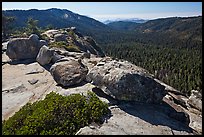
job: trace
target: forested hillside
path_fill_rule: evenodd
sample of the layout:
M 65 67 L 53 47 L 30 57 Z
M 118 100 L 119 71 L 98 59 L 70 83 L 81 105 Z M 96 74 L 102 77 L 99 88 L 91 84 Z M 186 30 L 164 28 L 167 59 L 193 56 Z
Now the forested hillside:
M 183 18 L 177 17 L 151 20 L 141 24 L 123 23 L 119 26 L 114 26 L 114 24 L 108 26 L 93 19 L 73 13 L 67 10 L 53 9 L 44 10 L 10 11 L 2 12 L 7 16 L 15 16 L 15 21 L 13 26 L 14 30 L 18 28 L 26 27 L 26 21 L 30 16 L 39 21 L 38 24 L 38 28 L 41 29 L 51 24 L 52 28 L 61 28 L 75 26 L 79 32 L 80 32 L 84 35 L 88 35 L 94 38 L 98 44 L 105 52 L 109 56 L 127 60 L 150 71 L 152 73 L 159 79 L 173 87 L 188 95 L 192 89 L 199 90 L 202 94 L 202 16 L 196 17 L 189 17 Z
M 112 22 L 107 24 L 108 26 L 114 29 L 119 30 L 134 30 L 136 27 L 137 26 L 141 23 L 130 22 L 124 21 L 118 21 L 116 22 Z
M 149 41 L 157 45 L 164 45 L 173 47 L 178 46 L 176 47 L 195 48 L 203 43 L 202 42 L 202 16 L 198 16 L 200 17 L 188 17 L 183 18 L 179 17 L 152 20 L 145 23 L 136 27 L 135 30 L 136 32 L 143 33 L 143 37 L 145 37 L 147 41 Z
M 125 42 L 123 43 L 117 43 L 104 45 L 103 47 L 107 54 L 114 57 L 127 60 L 150 71 L 153 74 L 159 79 L 181 91 L 184 93 L 190 94 L 190 90 L 195 89 L 197 89 L 201 91 L 202 87 L 202 51 L 200 50 L 195 50 L 181 49 L 179 50 L 175 48 L 161 47 L 157 47 L 152 45 L 139 43 L 135 42 Z
M 3 14 L 7 16 L 13 16 L 15 17 L 15 21 L 14 24 L 15 28 L 19 28 L 26 27 L 26 22 L 28 19 L 29 18 L 33 18 L 34 20 L 38 20 L 38 27 L 42 28 L 42 29 L 47 27 L 60 28 L 73 27 L 71 26 L 77 27 L 78 30 L 83 33 L 84 32 L 85 32 L 88 30 L 92 31 L 93 30 L 104 30 L 109 29 L 109 27 L 102 23 L 94 19 L 90 18 L 89 17 L 77 14 L 65 9 L 61 9 L 51 8 L 52 9 L 42 10 L 33 9 L 27 10 L 8 10 L 2 11 L 2 15 Z
M 151 43 L 160 46 L 167 46 L 176 47 L 174 46 L 183 47 L 188 47 L 195 48 L 202 43 L 202 16 L 197 16 L 199 17 L 188 17 L 183 18 L 179 17 L 165 18 L 152 20 L 148 21 L 145 23 L 139 23 L 141 24 L 126 22 L 117 22 L 108 24 L 111 28 L 119 30 L 131 30 L 135 33 L 132 34 L 137 36 L 136 37 L 137 41 L 141 41 L 147 43 Z
M 134 31 L 130 32 L 124 31 L 120 33 L 111 33 L 109 37 L 103 36 L 103 40 L 101 44 L 106 53 L 111 56 L 122 59 L 125 59 L 132 62 L 137 65 L 142 67 L 148 70 L 152 73 L 159 79 L 181 91 L 189 95 L 192 89 L 196 89 L 202 92 L 202 17 L 191 17 L 187 18 L 173 18 L 159 19 L 146 22 L 137 26 Z M 100 41 L 100 37 L 97 39 Z

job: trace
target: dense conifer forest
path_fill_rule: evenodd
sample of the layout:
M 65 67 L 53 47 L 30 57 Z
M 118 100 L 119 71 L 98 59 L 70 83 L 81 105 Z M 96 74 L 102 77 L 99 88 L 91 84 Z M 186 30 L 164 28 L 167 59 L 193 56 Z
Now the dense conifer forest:
M 155 75 L 155 77 L 169 85 L 179 90 L 189 96 L 192 89 L 199 90 L 202 94 L 202 17 L 195 17 L 193 18 L 171 18 L 154 20 L 140 25 L 131 31 L 122 31 L 112 32 L 102 35 L 103 34 L 97 35 L 98 34 L 92 35 L 98 41 L 103 49 L 107 55 L 117 58 L 127 60 L 133 63 L 146 69 L 151 73 Z

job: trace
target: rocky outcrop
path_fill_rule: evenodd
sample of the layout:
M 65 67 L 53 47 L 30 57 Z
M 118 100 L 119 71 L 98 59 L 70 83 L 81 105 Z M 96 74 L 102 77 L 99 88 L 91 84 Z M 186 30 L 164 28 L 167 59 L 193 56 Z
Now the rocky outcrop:
M 196 90 L 192 90 L 191 92 L 191 96 L 189 97 L 188 102 L 191 106 L 201 111 L 202 111 L 202 95 Z
M 105 55 L 104 53 L 94 40 L 90 37 L 86 36 L 84 36 L 78 32 L 77 32 L 75 27 L 70 27 L 72 28 L 68 28 L 59 30 L 49 30 L 41 34 L 47 36 L 50 41 L 50 43 L 54 42 L 58 42 L 62 41 L 66 43 L 66 45 L 73 45 L 77 47 L 80 51 L 93 54 L 99 56 L 104 57 Z
M 104 57 L 105 55 L 101 49 L 101 48 L 97 46 L 96 42 L 90 37 L 84 36 L 85 37 L 81 37 L 77 36 L 76 39 L 73 40 L 73 42 L 81 51 L 90 53 L 96 55 L 101 56 L 99 57 Z
M 44 40 L 40 40 L 40 47 L 44 46 L 42 45 L 48 46 L 48 42 Z
M 107 117 L 103 119 L 106 121 L 99 126 L 93 123 L 90 125 L 81 129 L 77 134 L 99 134 L 108 135 L 112 134 L 133 135 L 155 134 L 164 135 L 181 135 L 202 134 L 202 96 L 196 91 L 192 91 L 192 95 L 188 98 L 177 90 L 154 78 L 154 76 L 144 69 L 122 60 L 114 60 L 109 57 L 99 57 L 99 51 L 94 40 L 89 37 L 85 37 L 76 31 L 76 28 L 69 28 L 64 31 L 60 30 L 53 30 L 46 32 L 50 38 L 50 42 L 59 41 L 64 40 L 56 37 L 62 35 L 66 36 L 66 42 L 72 39 L 83 50 L 80 52 L 70 52 L 54 47 L 50 48 L 46 40 L 38 40 L 38 35 L 32 35 L 28 38 L 20 38 L 9 41 L 9 50 L 5 49 L 13 60 L 20 59 L 26 59 L 25 56 L 33 59 L 34 55 L 28 55 L 37 52 L 35 56 L 36 62 L 20 64 L 16 63 L 12 63 L 6 54 L 2 51 L 2 59 L 4 63 L 2 66 L 2 97 L 2 118 L 6 119 L 12 115 L 28 102 L 32 102 L 44 98 L 49 92 L 54 91 L 66 96 L 72 94 L 79 93 L 85 95 L 88 90 L 94 92 L 103 101 L 108 103 L 111 114 Z M 73 31 L 74 33 L 67 34 L 66 32 Z M 38 51 L 33 47 L 39 47 Z M 12 51 L 15 55 L 10 55 Z M 25 54 L 23 58 L 21 54 Z M 49 68 L 47 68 L 47 63 Z
M 72 52 L 60 50 L 57 48 L 52 48 L 50 49 L 56 51 L 54 52 L 61 56 L 68 57 L 72 57 L 76 59 L 80 59 L 84 58 L 83 55 L 84 57 L 84 53 Z
M 59 50 L 58 48 L 50 48 L 44 45 L 45 46 L 42 46 L 37 56 L 36 60 L 39 64 L 43 65 L 50 64 L 52 65 L 53 64 L 59 60 L 66 57 L 71 57 L 77 59 L 82 59 L 86 58 L 90 59 L 91 55 L 92 54 L 88 53 L 84 52 L 85 53 L 72 52 Z
M 57 42 L 62 41 L 66 41 L 66 35 L 62 34 L 58 34 L 54 35 L 54 40 Z
M 55 63 L 50 69 L 50 71 L 55 81 L 59 84 L 65 86 L 65 87 L 74 85 L 78 84 L 83 81 L 86 77 L 86 75 L 88 72 L 88 71 L 87 67 L 83 65 L 80 61 L 77 61 L 73 59 L 67 58 L 67 61 L 65 58 L 62 60 L 60 60 Z
M 2 45 L 2 54 L 6 51 L 7 47 L 8 41 L 7 42 L 3 42 Z
M 54 52 L 52 58 L 51 63 L 53 64 L 57 62 L 59 60 L 65 57 L 66 56 L 61 55 L 56 52 Z
M 202 132 L 202 115 L 200 115 L 193 113 L 184 107 L 184 109 L 177 100 L 186 99 L 186 98 L 175 92 L 171 92 L 169 91 L 162 101 L 166 103 L 156 104 L 151 104 L 139 102 L 133 103 L 129 102 L 125 102 L 108 98 L 109 96 L 102 96 L 99 94 L 96 95 L 102 100 L 108 102 L 111 113 L 110 118 L 107 118 L 103 124 L 99 126 L 94 125 L 90 125 L 81 129 L 77 134 L 81 135 L 82 134 L 86 135 L 89 134 L 93 135 L 98 134 L 108 135 L 112 134 L 119 135 L 117 134 L 126 135 L 147 135 L 145 134 L 154 135 L 188 135 L 195 134 L 190 130 L 191 126 L 194 130 L 199 131 L 200 135 Z M 54 91 L 61 94 L 66 96 L 71 94 L 80 93 L 84 95 L 88 89 L 89 90 L 95 92 L 95 87 L 94 83 L 88 83 L 82 84 L 67 88 L 65 88 L 62 86 L 58 86 L 52 75 L 36 62 L 31 64 L 25 65 L 18 64 L 14 65 L 6 64 L 2 66 L 3 83 L 2 94 L 2 118 L 5 119 L 12 115 L 28 102 L 32 102 L 44 98 L 49 92 Z M 142 74 L 147 75 L 151 78 L 151 76 L 148 72 L 143 69 L 133 65 L 125 61 L 116 61 L 109 58 L 98 58 L 91 55 L 91 58 L 83 58 L 82 60 L 83 64 L 87 66 L 90 70 L 95 67 L 100 67 L 104 64 L 113 61 L 117 69 L 121 68 L 134 71 L 136 70 Z M 79 54 L 74 55 L 74 53 L 67 52 L 61 51 L 61 53 L 55 51 L 58 55 L 63 56 L 63 59 L 58 59 L 53 66 L 59 63 L 64 63 L 60 67 L 69 69 L 66 64 L 72 59 L 76 63 L 77 58 L 81 58 Z M 163 100 L 166 96 L 169 102 Z M 121 62 L 127 65 L 122 66 Z M 73 73 L 68 76 L 72 77 Z M 66 72 L 65 69 L 61 72 Z M 12 74 L 7 72 L 14 72 Z
M 16 38 L 9 41 L 7 46 L 6 55 L 12 60 L 30 59 L 35 59 L 42 45 L 38 39 L 38 36 L 34 34 L 33 34 L 28 38 Z
M 163 112 L 165 113 L 170 117 L 178 121 L 179 121 L 185 125 L 189 125 L 190 121 L 189 115 L 184 111 L 184 109 L 172 100 L 168 100 L 170 99 L 164 97 L 163 100 L 163 101 L 169 105 L 170 106 L 172 107 L 164 108 Z
M 61 31 L 57 30 L 51 29 L 53 30 L 48 30 L 43 33 L 42 34 L 42 35 L 46 35 L 49 39 L 53 39 L 54 37 L 54 35 L 61 33 L 59 32 Z
M 92 82 L 99 87 L 107 94 L 111 96 L 116 99 L 120 100 L 135 101 L 150 103 L 160 103 L 162 99 L 165 95 L 164 86 L 161 85 L 152 79 L 150 73 L 149 75 L 147 71 L 128 62 L 119 61 L 113 60 L 109 58 L 104 58 L 95 66 L 90 70 L 87 76 L 87 80 Z
M 86 36 L 85 35 L 84 40 L 91 44 L 91 45 L 95 50 L 96 48 L 97 54 L 101 57 L 105 57 L 105 55 L 101 48 L 97 45 L 93 38 L 89 37 L 90 36 Z
M 179 121 L 174 120 L 173 118 L 169 117 L 163 112 L 164 106 L 160 105 L 147 104 L 141 103 L 120 103 L 117 105 L 113 105 L 109 107 L 112 116 L 108 119 L 101 125 L 92 124 L 88 126 L 82 128 L 75 134 L 78 135 L 191 135 L 194 133 L 191 133 L 190 128 L 186 127 Z

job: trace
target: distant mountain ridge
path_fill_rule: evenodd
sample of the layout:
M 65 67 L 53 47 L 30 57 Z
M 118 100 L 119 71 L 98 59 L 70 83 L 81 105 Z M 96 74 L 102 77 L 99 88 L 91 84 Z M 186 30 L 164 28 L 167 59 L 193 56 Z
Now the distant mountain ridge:
M 135 33 L 133 34 L 138 36 L 136 37 L 143 40 L 143 42 L 148 41 L 149 41 L 157 45 L 163 44 L 164 45 L 170 45 L 174 46 L 175 44 L 180 45 L 191 45 L 192 47 L 196 47 L 201 44 L 202 44 L 202 16 L 197 16 L 193 17 L 178 17 L 162 18 L 146 21 L 148 22 L 142 23 L 124 22 L 122 21 L 114 22 L 107 24 L 110 28 L 117 30 L 124 31 L 131 31 Z
M 39 21 L 38 24 L 39 27 L 46 27 L 47 25 L 51 25 L 57 29 L 59 28 L 76 27 L 78 31 L 85 35 L 93 36 L 98 42 L 102 43 L 107 40 L 111 41 L 111 39 L 120 40 L 125 37 L 136 37 L 140 41 L 146 42 L 148 41 L 156 45 L 170 45 L 174 46 L 175 44 L 180 45 L 189 45 L 193 47 L 202 44 L 202 16 L 192 17 L 174 17 L 149 20 L 137 19 L 139 18 L 126 19 L 122 21 L 118 21 L 105 24 L 92 18 L 74 13 L 66 9 L 50 8 L 52 9 L 40 10 L 35 9 L 25 10 L 3 10 L 2 13 L 7 16 L 14 16 L 16 19 L 14 25 L 15 29 L 16 28 L 26 27 L 26 22 L 29 17 Z M 143 21 L 143 23 L 136 23 L 136 21 Z M 130 33 L 128 32 L 133 31 Z
M 102 23 L 106 24 L 118 22 L 129 22 L 140 23 L 144 23 L 148 21 L 148 20 L 137 18 L 121 19 L 119 18 L 117 19 L 107 20 Z
M 195 16 L 193 17 L 176 17 L 162 18 L 151 20 L 143 24 L 141 24 L 135 29 L 140 30 L 142 30 L 149 29 L 153 31 L 163 31 L 172 29 L 176 29 L 178 31 L 183 31 L 191 29 L 199 28 L 203 26 L 202 25 L 200 22 L 202 22 L 202 16 Z
M 41 10 L 34 9 L 26 10 L 3 10 L 2 13 L 7 16 L 14 16 L 16 17 L 15 24 L 13 25 L 20 27 L 24 27 L 28 18 L 31 17 L 36 20 L 39 20 L 38 25 L 38 26 L 43 27 L 45 27 L 50 24 L 55 27 L 58 28 L 62 28 L 74 26 L 75 27 L 80 31 L 83 32 L 84 30 L 91 29 L 97 30 L 100 29 L 106 30 L 110 29 L 104 24 L 92 18 L 74 13 L 66 9 L 62 9 L 52 8 L 51 9 Z
M 152 20 L 147 22 L 143 24 L 140 24 L 135 27 L 135 32 L 143 34 L 143 37 L 146 37 L 147 42 L 149 40 L 156 44 L 161 43 L 167 43 L 171 45 L 171 44 L 175 46 L 175 43 L 180 43 L 180 45 L 185 45 L 191 47 L 200 47 L 198 46 L 202 45 L 202 16 L 198 16 L 194 17 L 175 17 L 158 19 Z M 180 42 L 183 41 L 183 43 Z

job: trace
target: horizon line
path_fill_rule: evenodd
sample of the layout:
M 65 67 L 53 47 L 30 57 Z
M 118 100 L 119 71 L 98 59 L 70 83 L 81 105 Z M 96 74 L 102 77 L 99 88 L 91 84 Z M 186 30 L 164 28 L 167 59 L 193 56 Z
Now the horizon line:
M 167 13 L 162 13 L 165 14 L 181 14 L 181 15 L 165 15 L 161 16 L 162 15 L 156 17 L 157 14 L 159 15 L 159 13 L 152 13 L 147 14 L 146 12 L 146 14 L 142 13 L 138 14 L 107 14 L 85 15 L 74 12 L 68 9 L 62 8 L 55 8 L 57 7 L 51 8 L 39 9 L 35 8 L 27 9 L 6 9 L 2 7 L 2 11 L 6 11 L 19 10 L 25 11 L 32 10 L 46 10 L 53 9 L 66 10 L 72 12 L 72 13 L 84 16 L 91 18 L 92 18 L 98 21 L 103 22 L 110 20 L 110 21 L 114 20 L 118 20 L 135 19 L 151 20 L 167 18 L 179 17 L 183 18 L 188 17 L 197 17 L 202 16 L 202 12 L 201 14 L 199 13 L 185 13 L 186 14 L 192 14 L 190 15 L 182 15 L 182 14 L 185 14 L 181 12 L 182 13 L 175 13 L 171 12 Z M 150 17 L 151 15 L 152 17 Z M 153 17 L 154 15 L 155 17 Z M 141 16 L 142 15 L 144 16 Z

